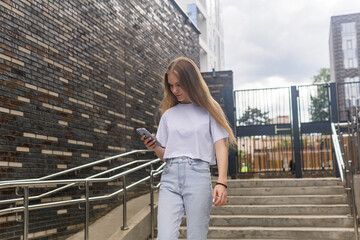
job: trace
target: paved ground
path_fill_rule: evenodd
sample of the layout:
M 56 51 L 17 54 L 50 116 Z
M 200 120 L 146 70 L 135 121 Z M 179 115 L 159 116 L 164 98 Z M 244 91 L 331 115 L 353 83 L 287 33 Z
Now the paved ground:
M 150 201 L 150 194 L 147 194 L 131 200 L 127 202 L 127 206 L 128 226 L 131 228 L 128 230 L 121 230 L 123 222 L 123 207 L 122 205 L 114 209 L 109 213 L 98 220 L 90 226 L 89 232 L 89 236 L 90 240 L 120 239 L 131 232 L 132 228 L 134 228 L 144 215 L 148 214 L 150 209 L 149 205 Z M 68 240 L 84 240 L 84 230 L 66 239 Z M 156 192 L 155 198 L 157 204 L 158 195 Z

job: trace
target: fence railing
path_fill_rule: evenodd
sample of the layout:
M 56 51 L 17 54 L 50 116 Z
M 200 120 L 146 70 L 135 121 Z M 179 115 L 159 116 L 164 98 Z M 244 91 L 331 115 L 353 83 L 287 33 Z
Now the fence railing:
M 10 205 L 9 207 L 0 209 L 0 216 L 8 214 L 23 212 L 23 239 L 28 240 L 29 236 L 29 211 L 34 210 L 68 205 L 85 203 L 85 222 L 84 239 L 89 239 L 90 202 L 110 199 L 123 193 L 123 224 L 122 229 L 127 229 L 127 191 L 131 188 L 140 184 L 146 181 L 151 181 L 151 208 L 154 208 L 153 192 L 154 188 L 154 176 L 158 175 L 162 172 L 163 164 L 155 170 L 153 170 L 154 164 L 158 165 L 161 161 L 159 158 L 151 160 L 136 160 L 120 165 L 85 178 L 73 179 L 49 180 L 52 178 L 61 176 L 65 174 L 119 158 L 142 152 L 151 152 L 148 150 L 137 150 L 125 153 L 86 164 L 40 178 L 20 180 L 9 180 L 0 182 L 0 189 L 14 188 L 18 196 L 19 189 L 23 189 L 23 197 L 0 200 L 0 205 L 7 204 L 15 204 L 15 206 Z M 35 204 L 31 204 L 30 201 L 40 199 L 59 192 L 76 185 L 80 186 L 84 185 L 84 189 L 79 188 L 79 190 L 85 190 L 85 195 L 76 199 L 55 201 Z M 90 196 L 90 184 L 102 182 L 110 182 L 118 179 L 122 179 L 122 188 L 116 190 L 110 193 L 94 196 Z M 150 167 L 151 171 L 150 175 L 142 178 L 130 184 L 127 184 L 127 176 L 131 173 Z M 33 187 L 44 188 L 50 185 L 57 188 L 35 196 L 30 196 L 29 189 Z M 129 169 L 105 178 L 101 176 L 124 168 L 129 168 Z M 137 166 L 132 166 L 136 164 L 141 164 Z M 59 187 L 59 185 L 64 185 Z
M 234 93 L 236 105 L 236 125 L 238 141 L 239 171 L 260 173 L 265 172 L 282 172 L 291 171 L 296 174 L 296 177 L 301 177 L 301 172 L 306 171 L 334 171 L 334 160 L 332 152 L 330 122 L 333 118 L 330 114 L 330 90 L 334 91 L 334 85 L 324 84 L 311 84 L 313 85 L 293 86 L 290 88 L 274 88 L 243 90 L 239 90 Z
M 355 110 L 355 109 L 360 107 L 360 82 L 353 79 L 347 78 L 349 79 L 345 79 L 345 81 L 341 83 L 337 83 L 337 87 L 338 103 L 337 101 L 339 112 L 339 118 L 340 122 L 345 122 L 349 120 L 351 115 L 353 116 L 354 115 L 350 112 Z
M 339 169 L 341 180 L 345 182 L 345 189 L 347 192 L 349 202 L 351 211 L 354 221 L 354 225 L 355 239 L 359 239 L 358 232 L 359 218 L 357 210 L 355 195 L 354 182 L 354 175 L 357 170 L 353 165 L 360 162 L 359 135 L 360 131 L 359 126 L 359 122 L 358 109 L 354 112 L 358 114 L 351 118 L 352 120 L 346 123 L 331 123 L 333 141 L 334 149 L 337 162 Z

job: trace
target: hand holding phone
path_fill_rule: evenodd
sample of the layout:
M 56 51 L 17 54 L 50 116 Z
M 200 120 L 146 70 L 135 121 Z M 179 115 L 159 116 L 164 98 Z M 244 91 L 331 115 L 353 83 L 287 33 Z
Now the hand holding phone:
M 144 136 L 146 138 L 151 139 L 151 141 L 154 141 L 156 145 L 156 146 L 160 146 L 161 148 L 161 145 L 159 141 L 145 128 L 137 128 L 136 131 L 137 131 L 139 135 Z

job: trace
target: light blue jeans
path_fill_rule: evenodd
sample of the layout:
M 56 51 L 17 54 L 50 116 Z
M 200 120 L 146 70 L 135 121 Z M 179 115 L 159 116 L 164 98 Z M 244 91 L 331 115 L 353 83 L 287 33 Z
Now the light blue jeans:
M 192 159 L 187 157 L 177 157 L 179 158 L 167 159 L 161 179 L 158 206 L 158 240 L 178 240 L 179 228 L 185 210 L 187 225 L 187 240 L 206 240 L 207 235 L 212 204 L 212 192 L 211 177 L 209 163 L 199 160 Z

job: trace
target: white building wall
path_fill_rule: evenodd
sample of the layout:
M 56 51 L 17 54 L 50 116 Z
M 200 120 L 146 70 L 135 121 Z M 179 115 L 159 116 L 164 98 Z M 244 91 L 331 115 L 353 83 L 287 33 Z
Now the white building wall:
M 224 70 L 225 63 L 224 62 L 224 56 L 223 37 L 222 22 L 220 18 L 220 4 L 219 0 L 177 0 L 178 3 L 189 16 L 195 24 L 199 29 L 201 33 L 199 39 L 201 48 L 200 57 L 200 72 L 207 72 L 212 71 L 213 67 L 217 71 Z

